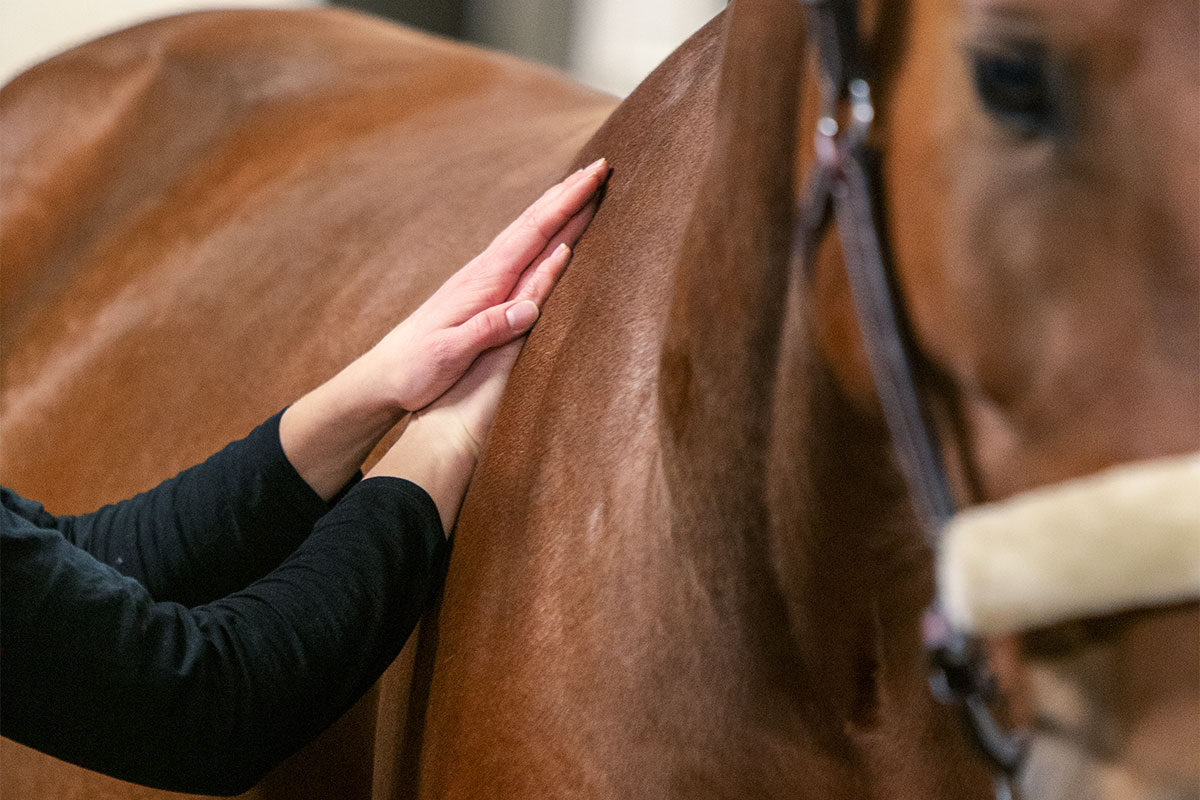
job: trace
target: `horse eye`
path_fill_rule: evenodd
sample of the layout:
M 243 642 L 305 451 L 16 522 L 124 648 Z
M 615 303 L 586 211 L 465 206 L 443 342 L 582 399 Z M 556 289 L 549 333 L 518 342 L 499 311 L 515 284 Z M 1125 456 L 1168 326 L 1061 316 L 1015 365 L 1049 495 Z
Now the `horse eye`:
M 985 108 L 1002 123 L 1015 129 L 1024 136 L 1042 135 L 1052 129 L 1054 121 L 1054 109 L 1043 54 L 1035 48 L 1025 52 L 1001 54 L 995 53 L 977 53 L 972 56 L 975 88 Z

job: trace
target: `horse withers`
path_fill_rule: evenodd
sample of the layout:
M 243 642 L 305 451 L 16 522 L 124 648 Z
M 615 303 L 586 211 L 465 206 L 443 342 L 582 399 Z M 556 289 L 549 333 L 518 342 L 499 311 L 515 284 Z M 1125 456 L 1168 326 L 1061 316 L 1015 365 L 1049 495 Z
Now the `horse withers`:
M 271 413 L 369 345 L 553 176 L 601 154 L 615 166 L 605 201 L 522 354 L 460 519 L 444 597 L 374 696 L 255 791 L 261 797 L 989 797 L 994 782 L 953 712 L 930 695 L 921 620 L 934 595 L 933 551 L 919 527 L 863 347 L 837 237 L 797 251 L 795 204 L 816 157 L 809 140 L 822 114 L 806 10 L 791 0 L 738 0 L 669 58 L 622 106 L 537 71 L 333 12 L 185 17 L 128 33 L 46 64 L 3 90 L 4 143 L 4 223 L 4 479 L 58 511 L 82 510 L 154 483 Z M 883 226 L 925 412 L 934 422 L 958 505 L 998 501 L 1114 466 L 1200 448 L 1200 327 L 1196 8 L 1186 0 L 1057 3 L 1046 0 L 883 0 L 836 6 L 861 18 L 857 63 L 873 87 Z M 996 644 L 993 659 L 1014 719 L 1037 733 L 1023 786 L 1033 798 L 1195 796 L 1197 606 L 1188 602 L 1045 626 Z M 135 789 L 82 774 L 4 744 L 5 795 L 139 796 Z

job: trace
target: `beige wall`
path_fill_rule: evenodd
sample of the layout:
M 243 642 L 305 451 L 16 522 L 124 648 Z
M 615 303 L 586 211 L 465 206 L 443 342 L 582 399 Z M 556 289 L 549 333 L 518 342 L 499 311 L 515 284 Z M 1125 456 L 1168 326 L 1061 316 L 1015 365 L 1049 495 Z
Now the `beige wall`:
M 467 10 L 467 32 L 473 38 L 505 50 L 569 69 L 579 80 L 618 95 L 626 95 L 677 46 L 725 6 L 724 0 L 541 0 L 472 0 Z
M 580 80 L 619 95 L 626 94 L 673 49 L 726 4 L 722 0 L 471 0 L 465 14 L 467 35 L 494 47 L 568 69 Z M 152 17 L 205 7 L 318 5 L 322 0 L 0 0 L 0 83 L 8 80 L 22 69 L 78 42 Z M 425 0 L 434 4 L 444 0 Z
M 668 54 L 726 5 L 724 0 L 576 0 L 574 15 L 570 63 L 571 71 L 582 81 L 619 95 L 627 94 Z
M 470 39 L 484 43 L 488 46 L 565 69 L 570 61 L 571 27 L 573 23 L 573 4 L 568 0 L 470 0 L 467 5 L 466 18 L 466 34 Z
M 466 32 L 472 40 L 569 70 L 577 79 L 617 95 L 626 95 L 668 54 L 725 6 L 727 0 L 469 0 L 466 15 Z

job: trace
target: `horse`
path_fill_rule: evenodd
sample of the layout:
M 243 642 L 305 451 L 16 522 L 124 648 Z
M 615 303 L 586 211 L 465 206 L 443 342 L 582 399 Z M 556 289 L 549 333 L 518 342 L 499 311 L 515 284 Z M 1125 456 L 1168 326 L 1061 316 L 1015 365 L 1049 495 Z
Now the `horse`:
M 601 154 L 615 167 L 603 203 L 521 355 L 460 516 L 443 596 L 380 684 L 335 727 L 249 793 L 257 797 L 990 797 L 993 777 L 950 710 L 929 694 L 921 626 L 934 590 L 934 556 L 896 454 L 856 317 L 843 243 L 794 210 L 801 180 L 822 158 L 806 137 L 828 117 L 814 88 L 823 66 L 795 0 L 738 0 L 673 54 L 621 105 L 542 71 L 338 12 L 200 14 L 148 24 L 49 61 L 0 91 L 3 136 L 3 480 L 58 512 L 80 511 L 147 486 L 198 459 L 329 375 L 402 317 L 552 178 Z M 860 56 L 872 83 L 887 246 L 919 389 L 960 505 L 997 501 L 1126 462 L 1194 451 L 1200 443 L 1200 278 L 1197 274 L 1197 12 L 1189 2 L 883 0 L 834 6 L 861 24 Z M 1031 797 L 1195 796 L 1200 610 L 1189 600 L 1050 625 L 989 643 L 1011 721 L 1038 732 L 1023 785 Z M 3 742 L 5 796 L 158 797 L 162 794 L 83 773 Z

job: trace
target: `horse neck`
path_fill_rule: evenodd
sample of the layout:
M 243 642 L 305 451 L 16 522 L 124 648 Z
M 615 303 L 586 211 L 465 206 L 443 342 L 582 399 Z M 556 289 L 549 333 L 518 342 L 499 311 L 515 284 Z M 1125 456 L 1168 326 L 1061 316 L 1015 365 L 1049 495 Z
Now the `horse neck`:
M 879 602 L 852 598 L 853 567 L 877 521 L 856 495 L 871 488 L 858 460 L 880 465 L 882 444 L 849 423 L 828 367 L 812 352 L 807 296 L 790 264 L 796 117 L 805 34 L 795 0 L 740 0 L 669 59 L 615 112 L 578 159 L 608 156 L 615 167 L 603 204 L 522 354 L 461 516 L 441 618 L 429 707 L 423 780 L 469 797 L 480 781 L 512 783 L 525 796 L 584 795 L 583 785 L 602 796 L 728 796 L 866 798 L 873 792 L 861 765 L 876 749 L 852 740 L 846 728 L 857 724 L 867 739 L 879 730 L 870 655 L 877 650 L 872 623 L 889 592 L 878 589 Z M 912 794 L 909 781 L 891 796 L 947 796 L 962 783 L 928 779 Z M 909 745 L 892 746 L 901 761 L 929 740 L 919 723 Z M 877 769 L 905 776 L 920 768 L 892 760 Z M 843 434 L 865 444 L 851 453 L 829 435 Z M 917 675 L 896 685 L 923 689 Z M 888 670 L 905 661 L 877 658 Z M 503 729 L 503 749 L 488 734 Z

